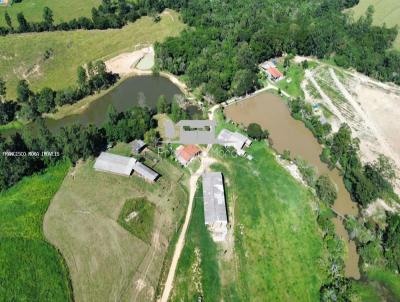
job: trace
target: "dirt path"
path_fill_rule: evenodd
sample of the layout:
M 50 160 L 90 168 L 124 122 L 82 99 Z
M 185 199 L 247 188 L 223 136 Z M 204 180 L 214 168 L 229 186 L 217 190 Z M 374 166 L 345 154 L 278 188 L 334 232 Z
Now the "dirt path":
M 345 119 L 341 113 L 336 107 L 332 101 L 325 93 L 319 85 L 315 79 L 312 72 L 306 69 L 305 76 L 312 84 L 317 90 L 318 92 L 321 96 L 330 111 L 339 119 L 342 124 L 346 121 Z
M 380 130 L 361 108 L 344 86 L 339 80 L 334 71 L 333 68 L 329 68 L 330 74 L 336 86 L 342 94 L 354 109 L 361 118 L 365 124 L 372 132 L 375 137 L 378 141 L 382 148 L 382 149 L 387 156 L 393 159 L 398 163 L 400 160 L 397 155 L 388 144 Z
M 189 202 L 187 211 L 182 229 L 175 247 L 174 253 L 168 274 L 161 299 L 159 301 L 163 302 L 167 302 L 173 287 L 173 283 L 177 267 L 178 262 L 184 246 L 186 233 L 189 225 L 192 212 L 194 197 L 196 192 L 197 186 L 197 182 L 200 177 L 203 173 L 215 160 L 207 155 L 212 146 L 211 144 L 207 146 L 207 149 L 202 153 L 201 158 L 200 166 L 197 171 L 192 174 L 190 180 L 190 189 Z M 213 120 L 215 111 L 219 106 L 218 104 L 210 109 L 209 119 Z

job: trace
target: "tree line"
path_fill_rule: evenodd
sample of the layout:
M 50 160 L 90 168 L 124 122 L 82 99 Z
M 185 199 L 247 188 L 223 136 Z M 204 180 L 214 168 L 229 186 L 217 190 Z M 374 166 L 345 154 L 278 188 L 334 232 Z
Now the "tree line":
M 397 34 L 396 28 L 379 27 L 372 24 L 372 10 L 355 22 L 351 16 L 341 11 L 359 1 L 326 0 L 312 1 L 304 5 L 304 1 L 289 0 L 281 1 L 264 0 L 260 1 L 246 1 L 234 0 L 227 3 L 223 1 L 205 1 L 199 0 L 187 1 L 165 0 L 166 6 L 180 11 L 183 21 L 191 26 L 177 37 L 171 37 L 155 46 L 158 67 L 178 75 L 186 75 L 188 85 L 193 88 L 198 87 L 217 102 L 221 102 L 232 96 L 243 95 L 257 88 L 258 64 L 273 57 L 280 56 L 284 53 L 315 56 L 321 59 L 333 59 L 339 66 L 355 68 L 359 71 L 383 81 L 390 81 L 400 84 L 400 74 L 398 70 L 400 63 L 400 52 L 390 49 Z
M 133 22 L 142 16 L 150 14 L 155 16 L 161 10 L 156 10 L 159 6 L 151 0 L 142 0 L 133 2 L 129 2 L 125 0 L 102 0 L 102 3 L 96 8 L 92 8 L 91 14 L 91 18 L 85 17 L 75 18 L 67 22 L 61 22 L 55 25 L 53 11 L 48 7 L 44 7 L 42 15 L 42 21 L 38 22 L 29 22 L 25 17 L 23 12 L 17 13 L 17 24 L 13 24 L 12 19 L 6 10 L 4 17 L 7 27 L 0 27 L 0 35 L 6 35 L 16 33 L 34 32 L 55 31 L 65 31 L 81 29 L 91 30 L 98 29 L 120 28 L 129 22 Z
M 7 138 L 0 137 L 0 175 L 0 192 L 12 186 L 25 176 L 41 171 L 50 165 L 60 160 L 69 159 L 72 163 L 76 163 L 80 159 L 85 159 L 91 156 L 96 156 L 102 151 L 106 150 L 108 144 L 118 141 L 128 142 L 134 139 L 142 139 L 148 135 L 148 131 L 154 134 L 157 125 L 156 121 L 152 119 L 154 112 L 146 108 L 136 107 L 129 111 L 119 113 L 112 107 L 110 107 L 106 121 L 102 127 L 98 127 L 91 125 L 85 126 L 76 124 L 61 128 L 58 132 L 52 133 L 46 126 L 42 118 L 37 121 L 37 130 L 25 129 L 22 133 L 18 133 Z M 50 152 L 53 156 L 41 156 L 42 151 Z M 39 151 L 39 155 L 34 153 Z
M 56 91 L 46 87 L 36 93 L 31 90 L 27 81 L 23 79 L 19 81 L 16 89 L 17 95 L 16 101 L 6 100 L 6 88 L 5 81 L 0 78 L 0 98 L 2 101 L 0 104 L 0 124 L 5 124 L 14 120 L 16 116 L 26 120 L 33 120 L 39 117 L 44 113 L 54 112 L 57 106 L 62 106 L 66 104 L 72 104 L 81 99 L 87 96 L 108 88 L 114 84 L 119 79 L 118 75 L 107 71 L 104 61 L 97 61 L 93 63 L 89 62 L 85 68 L 81 66 L 77 68 L 77 85 L 74 87 L 70 87 Z

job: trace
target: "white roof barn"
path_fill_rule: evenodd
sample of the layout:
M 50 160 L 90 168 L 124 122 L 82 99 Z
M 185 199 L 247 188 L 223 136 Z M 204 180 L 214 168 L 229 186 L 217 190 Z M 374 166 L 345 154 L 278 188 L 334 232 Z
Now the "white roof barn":
M 242 155 L 246 154 L 245 153 L 243 149 L 246 146 L 250 146 L 252 142 L 249 138 L 242 134 L 238 132 L 233 132 L 226 129 L 222 129 L 218 136 L 218 141 L 225 146 L 231 146 L 236 149 L 237 154 Z
M 204 208 L 205 224 L 209 227 L 212 232 L 213 238 L 216 241 L 224 241 L 227 231 L 226 225 L 228 224 L 227 214 L 224 191 L 223 177 L 221 172 L 210 172 L 203 174 L 203 194 Z
M 103 151 L 96 160 L 94 167 L 95 170 L 99 171 L 112 173 L 126 176 L 130 176 L 133 170 L 140 176 L 148 181 L 153 182 L 158 178 L 159 174 L 148 167 L 134 158 L 130 157 L 122 156 L 104 152 Z
M 150 168 L 140 162 L 136 161 L 138 162 L 135 162 L 134 168 L 133 168 L 135 172 L 139 174 L 140 176 L 149 181 L 153 182 L 158 178 L 159 174 Z
M 104 152 L 103 151 L 96 160 L 94 167 L 95 170 L 100 171 L 113 173 L 126 176 L 130 175 L 133 169 L 136 162 L 136 159 L 129 157 L 122 156 Z

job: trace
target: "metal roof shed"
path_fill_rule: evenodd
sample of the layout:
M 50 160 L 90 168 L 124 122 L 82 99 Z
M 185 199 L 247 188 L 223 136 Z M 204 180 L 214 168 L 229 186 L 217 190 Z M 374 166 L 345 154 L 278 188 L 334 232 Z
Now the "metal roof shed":
M 104 152 L 103 151 L 96 160 L 94 165 L 94 169 L 98 171 L 107 172 L 113 173 L 126 176 L 130 175 L 136 163 L 136 159 L 129 157 L 122 156 Z
M 137 161 L 134 166 L 133 168 L 135 171 L 137 173 L 142 177 L 148 181 L 153 182 L 158 178 L 159 174 L 150 168 L 143 164 Z
M 211 225 L 217 223 L 228 223 L 224 192 L 223 177 L 221 172 L 210 172 L 203 174 L 203 193 L 204 205 L 205 225 Z

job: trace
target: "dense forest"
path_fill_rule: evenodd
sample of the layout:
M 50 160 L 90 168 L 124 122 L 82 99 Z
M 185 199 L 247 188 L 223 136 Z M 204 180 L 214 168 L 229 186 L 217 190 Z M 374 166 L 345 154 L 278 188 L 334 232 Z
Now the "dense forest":
M 174 1 L 166 0 L 165 5 L 181 12 L 184 22 L 192 26 L 178 37 L 169 38 L 163 43 L 155 45 L 159 68 L 167 70 L 175 74 L 187 76 L 190 87 L 201 87 L 204 93 L 218 102 L 235 95 L 242 95 L 254 89 L 256 84 L 257 64 L 273 57 L 280 56 L 284 53 L 290 53 L 334 60 L 339 66 L 355 68 L 359 71 L 383 81 L 390 81 L 400 84 L 400 53 L 390 49 L 398 29 L 372 26 L 372 10 L 369 10 L 367 15 L 354 22 L 351 17 L 343 13 L 342 10 L 353 5 L 358 1 L 328 0 L 309 1 L 301 0 L 222 1 L 207 1 L 203 0 L 185 1 Z

